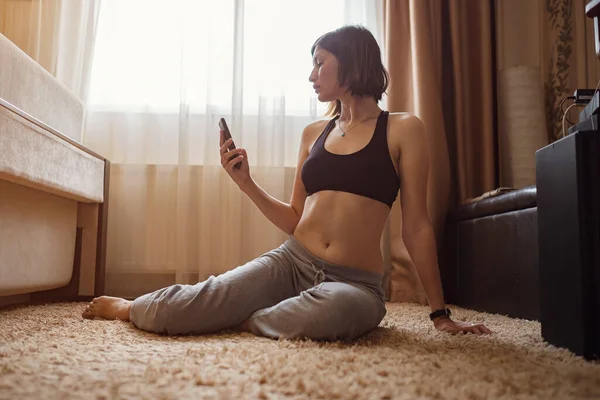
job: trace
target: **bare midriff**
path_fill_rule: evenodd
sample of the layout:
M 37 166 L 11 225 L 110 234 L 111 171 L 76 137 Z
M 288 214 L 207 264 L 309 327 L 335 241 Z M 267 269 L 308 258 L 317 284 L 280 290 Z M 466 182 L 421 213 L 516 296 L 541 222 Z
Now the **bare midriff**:
M 389 207 L 385 204 L 369 198 L 349 193 L 336 191 L 320 191 L 307 197 L 302 215 L 293 235 L 307 250 L 317 257 L 331 263 L 359 269 L 379 274 L 383 274 L 383 263 L 380 245 L 381 236 L 390 211 Z

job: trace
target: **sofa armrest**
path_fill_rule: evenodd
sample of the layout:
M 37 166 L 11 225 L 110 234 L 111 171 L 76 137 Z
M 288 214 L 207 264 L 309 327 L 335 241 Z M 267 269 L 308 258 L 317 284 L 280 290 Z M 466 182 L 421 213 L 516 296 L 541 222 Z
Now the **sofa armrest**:
M 456 221 L 461 221 L 518 210 L 534 207 L 536 206 L 537 191 L 535 185 L 512 191 L 495 196 L 486 198 L 482 200 L 462 205 L 456 210 L 455 217 Z

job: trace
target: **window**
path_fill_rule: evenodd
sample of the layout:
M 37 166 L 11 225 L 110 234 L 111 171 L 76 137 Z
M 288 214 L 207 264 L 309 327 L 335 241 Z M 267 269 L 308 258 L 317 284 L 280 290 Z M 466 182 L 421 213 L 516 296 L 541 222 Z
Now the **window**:
M 319 0 L 232 0 L 228 1 L 188 0 L 159 1 L 153 0 L 104 0 L 101 5 L 92 71 L 88 109 L 94 111 L 179 113 L 183 104 L 190 113 L 226 112 L 240 106 L 247 115 L 257 114 L 264 99 L 278 99 L 283 102 L 286 115 L 322 115 L 326 105 L 318 103 L 308 79 L 312 66 L 310 47 L 319 36 L 346 23 L 360 23 L 369 27 L 376 37 L 375 7 L 381 1 Z

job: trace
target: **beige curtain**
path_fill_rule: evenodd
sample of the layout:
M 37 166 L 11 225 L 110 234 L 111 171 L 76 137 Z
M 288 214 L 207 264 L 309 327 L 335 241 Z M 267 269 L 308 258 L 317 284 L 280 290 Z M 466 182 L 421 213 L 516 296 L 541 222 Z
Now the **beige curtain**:
M 18 46 L 70 89 L 84 101 L 86 100 L 98 16 L 100 4 L 100 0 L 73 1 L 69 0 L 0 0 L 0 32 Z M 82 141 L 80 137 L 75 139 Z
M 428 209 L 434 226 L 438 248 L 442 245 L 447 211 L 462 199 L 474 196 L 493 188 L 495 184 L 496 163 L 494 156 L 492 66 L 490 20 L 490 3 L 483 1 L 458 0 L 443 2 L 435 0 L 386 1 L 386 17 L 385 42 L 388 66 L 391 78 L 388 105 L 389 111 L 405 111 L 414 113 L 425 122 L 429 143 L 430 165 L 428 188 Z M 426 298 L 402 238 L 401 204 L 397 201 L 390 216 L 388 236 L 384 238 L 383 248 L 388 250 L 389 269 L 386 273 L 386 290 L 391 301 L 426 303 Z

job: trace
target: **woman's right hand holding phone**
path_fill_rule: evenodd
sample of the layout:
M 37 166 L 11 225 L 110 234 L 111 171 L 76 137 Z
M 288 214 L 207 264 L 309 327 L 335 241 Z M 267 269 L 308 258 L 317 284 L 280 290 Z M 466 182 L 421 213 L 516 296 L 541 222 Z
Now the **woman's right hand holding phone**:
M 251 180 L 249 170 L 249 165 L 246 150 L 242 148 L 236 148 L 232 150 L 228 150 L 233 141 L 232 138 L 225 140 L 225 134 L 221 129 L 220 134 L 220 144 L 221 164 L 226 171 L 236 184 L 243 190 L 246 185 L 248 185 Z M 241 161 L 241 165 L 239 169 L 233 166 Z

